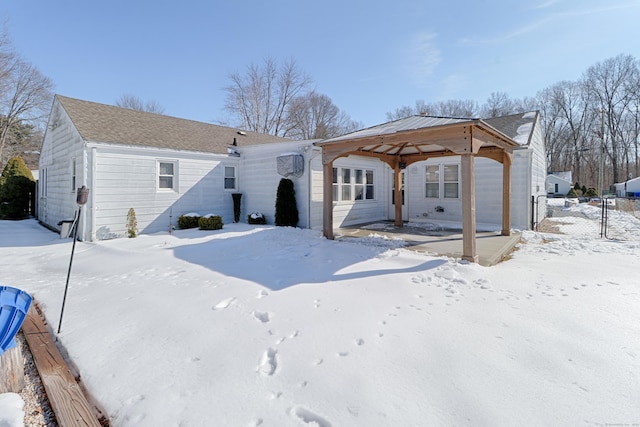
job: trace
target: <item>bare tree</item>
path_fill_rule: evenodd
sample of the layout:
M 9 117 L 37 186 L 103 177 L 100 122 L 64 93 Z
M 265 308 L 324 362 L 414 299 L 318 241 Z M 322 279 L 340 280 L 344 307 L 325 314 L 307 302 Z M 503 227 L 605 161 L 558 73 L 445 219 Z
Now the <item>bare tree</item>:
M 398 108 L 392 113 L 386 113 L 387 119 L 391 121 L 414 115 L 424 115 L 445 117 L 466 118 L 472 118 L 477 116 L 478 110 L 478 106 L 476 102 L 470 99 L 464 100 L 459 100 L 449 99 L 451 100 L 440 101 L 432 103 L 427 103 L 423 100 L 416 100 L 414 107 L 409 106 L 405 106 Z
M 0 163 L 3 163 L 3 152 L 9 138 L 10 130 L 20 122 L 33 123 L 41 122 L 47 117 L 53 97 L 53 84 L 51 80 L 40 73 L 38 69 L 5 47 L 1 58 L 4 64 L 0 66 L 1 79 L 0 88 L 0 115 L 2 119 L 0 123 Z
M 266 58 L 261 65 L 252 64 L 248 66 L 245 75 L 237 72 L 230 74 L 231 84 L 224 89 L 227 94 L 224 108 L 238 121 L 238 126 L 248 130 L 285 137 L 289 129 L 286 122 L 287 110 L 294 98 L 305 93 L 311 84 L 311 78 L 298 68 L 292 59 L 280 66 L 271 58 Z
M 165 110 L 161 104 L 154 100 L 149 101 L 145 102 L 140 98 L 136 96 L 129 94 L 123 94 L 116 102 L 116 106 L 120 107 L 139 111 L 143 111 L 158 114 L 163 114 Z
M 296 139 L 325 139 L 345 134 L 363 127 L 362 124 L 353 120 L 336 106 L 328 96 L 312 91 L 308 93 L 294 98 L 290 104 L 287 111 L 287 123 L 289 127 L 287 135 Z
M 632 109 L 633 102 L 638 93 L 634 93 L 639 76 L 639 70 L 638 61 L 630 55 L 619 55 L 589 67 L 584 76 L 585 86 L 594 98 L 593 112 L 596 117 L 600 115 L 602 128 L 600 136 L 602 140 L 602 148 L 611 164 L 611 176 L 607 178 L 614 182 L 619 182 L 623 170 L 622 165 L 624 158 L 625 148 L 629 143 L 629 126 L 625 127 L 626 117 Z
M 481 109 L 481 116 L 484 118 L 490 118 L 508 115 L 518 112 L 516 106 L 517 105 L 505 92 L 492 92 L 487 100 Z

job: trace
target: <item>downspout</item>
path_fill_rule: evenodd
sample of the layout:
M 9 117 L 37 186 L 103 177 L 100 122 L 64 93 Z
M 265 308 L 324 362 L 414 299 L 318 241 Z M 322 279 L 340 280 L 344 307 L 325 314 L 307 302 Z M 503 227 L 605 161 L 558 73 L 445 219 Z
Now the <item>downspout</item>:
M 307 188 L 307 228 L 312 230 L 312 201 L 313 193 L 312 170 L 311 165 L 312 161 L 318 153 L 321 153 L 321 150 L 314 150 L 314 145 L 304 147 L 306 152 L 307 149 L 311 150 L 311 152 L 308 156 L 308 164 L 307 171 L 308 175 L 307 179 L 308 183 Z

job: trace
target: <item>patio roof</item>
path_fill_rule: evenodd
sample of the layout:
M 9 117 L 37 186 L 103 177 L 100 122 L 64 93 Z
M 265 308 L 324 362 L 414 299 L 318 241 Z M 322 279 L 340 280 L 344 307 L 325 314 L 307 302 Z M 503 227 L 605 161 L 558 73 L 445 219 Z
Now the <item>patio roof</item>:
M 324 207 L 323 212 L 324 234 L 327 238 L 333 238 L 333 188 L 332 175 L 333 161 L 338 158 L 353 155 L 378 158 L 389 165 L 395 171 L 395 225 L 402 227 L 401 171 L 412 163 L 432 158 L 448 156 L 461 156 L 462 175 L 461 192 L 463 216 L 463 259 L 478 262 L 475 237 L 476 230 L 475 207 L 475 187 L 474 156 L 488 157 L 503 164 L 503 235 L 510 235 L 510 213 L 511 167 L 513 148 L 519 145 L 511 138 L 481 119 L 435 117 L 421 115 L 404 118 L 315 143 L 315 145 L 321 147 L 324 177 L 323 192 Z
M 377 157 L 393 166 L 394 159 L 402 158 L 398 161 L 408 164 L 428 158 L 473 153 L 480 156 L 489 157 L 501 162 L 503 151 L 511 152 L 518 144 L 511 138 L 481 119 L 453 118 L 426 116 L 411 116 L 405 118 L 364 129 L 341 136 L 325 140 L 314 144 L 323 148 L 323 156 L 335 158 L 351 154 Z

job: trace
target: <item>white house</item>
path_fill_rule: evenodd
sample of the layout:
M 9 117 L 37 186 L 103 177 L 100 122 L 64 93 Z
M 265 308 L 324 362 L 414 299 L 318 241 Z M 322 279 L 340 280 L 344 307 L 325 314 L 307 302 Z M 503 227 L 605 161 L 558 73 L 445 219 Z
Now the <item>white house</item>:
M 57 95 L 54 100 L 40 156 L 38 219 L 52 228 L 58 228 L 61 221 L 73 219 L 77 211 L 76 190 L 83 185 L 90 189 L 90 195 L 79 222 L 78 236 L 83 240 L 108 239 L 125 235 L 127 213 L 131 207 L 135 210 L 139 231 L 146 233 L 167 231 L 180 215 L 191 212 L 220 214 L 225 222 L 233 221 L 232 193 L 240 191 L 241 180 L 239 168 L 240 159 L 234 151 L 246 145 L 256 145 L 285 140 L 281 138 L 219 126 L 74 99 Z
M 553 196 L 566 196 L 572 187 L 573 189 L 572 179 L 572 175 L 570 171 L 568 172 L 553 172 L 547 176 L 546 181 L 547 194 Z
M 640 198 L 640 177 L 637 177 L 622 183 L 618 183 L 614 184 L 616 192 L 616 197 L 629 197 Z
M 125 236 L 126 218 L 130 207 L 135 210 L 140 233 L 168 231 L 180 215 L 191 212 L 220 214 L 225 224 L 233 221 L 232 193 L 242 193 L 241 222 L 252 212 L 262 212 L 272 224 L 276 192 L 281 177 L 286 176 L 294 181 L 301 227 L 319 229 L 323 227 L 323 174 L 322 151 L 313 141 L 297 141 L 64 97 L 56 95 L 41 151 L 38 216 L 40 221 L 53 228 L 59 228 L 60 221 L 73 219 L 77 211 L 76 189 L 84 185 L 90 189 L 90 195 L 79 222 L 79 239 L 96 240 Z M 338 227 L 394 218 L 394 171 L 385 163 L 375 158 L 357 155 L 350 155 L 333 161 L 333 224 Z M 545 164 L 544 147 L 538 112 L 489 119 L 483 121 L 517 143 L 513 151 L 511 191 L 511 223 L 514 229 L 528 229 L 533 218 L 542 219 L 546 210 L 532 211 L 531 200 L 545 195 Z M 404 170 L 404 220 L 461 220 L 461 178 L 460 155 L 415 162 Z M 475 158 L 477 223 L 501 224 L 502 215 L 503 175 L 502 164 L 487 158 Z

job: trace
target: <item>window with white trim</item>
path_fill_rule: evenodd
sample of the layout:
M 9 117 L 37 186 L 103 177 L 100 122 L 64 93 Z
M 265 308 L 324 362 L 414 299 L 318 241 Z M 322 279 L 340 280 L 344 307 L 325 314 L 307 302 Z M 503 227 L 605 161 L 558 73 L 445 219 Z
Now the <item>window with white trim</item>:
M 429 165 L 426 167 L 425 188 L 425 198 L 459 198 L 459 164 L 440 164 L 438 165 Z
M 175 190 L 176 180 L 175 174 L 177 168 L 176 162 L 168 161 L 158 161 L 158 190 Z
M 225 166 L 224 171 L 224 189 L 229 190 L 237 190 L 237 168 L 234 166 Z
M 333 168 L 333 201 L 359 201 L 374 200 L 375 196 L 374 171 L 372 170 L 349 168 Z
M 440 165 L 428 165 L 426 168 L 426 198 L 439 198 L 440 196 L 439 188 L 440 178 Z
M 444 172 L 443 177 L 444 198 L 459 198 L 459 164 L 444 164 L 443 167 Z

